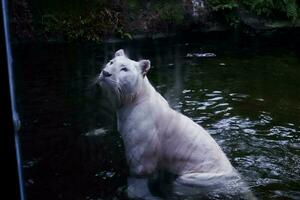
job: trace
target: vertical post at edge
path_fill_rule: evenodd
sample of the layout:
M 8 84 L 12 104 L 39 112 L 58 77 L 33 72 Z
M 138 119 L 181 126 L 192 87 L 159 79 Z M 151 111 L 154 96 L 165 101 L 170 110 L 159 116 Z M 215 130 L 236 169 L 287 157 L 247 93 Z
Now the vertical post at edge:
M 0 59 L 4 61 L 1 70 L 2 81 L 1 82 L 1 90 L 3 93 L 4 101 L 2 105 L 0 105 L 2 110 L 6 109 L 8 110 L 7 114 L 3 112 L 2 113 L 4 116 L 4 120 L 1 120 L 5 129 L 5 136 L 4 142 L 8 144 L 4 146 L 7 147 L 6 151 L 5 160 L 7 165 L 12 168 L 7 170 L 12 170 L 13 168 L 13 173 L 17 170 L 17 175 L 13 174 L 17 184 L 14 185 L 16 192 L 14 197 L 23 200 L 25 200 L 23 179 L 20 150 L 18 131 L 20 127 L 20 121 L 16 110 L 15 101 L 14 89 L 13 74 L 13 64 L 9 33 L 8 24 L 7 4 L 6 0 L 1 0 L 1 11 L 2 19 L 0 25 L 2 29 L 1 34 L 2 44 L 1 51 L 3 53 Z M 9 177 L 10 179 L 14 177 Z

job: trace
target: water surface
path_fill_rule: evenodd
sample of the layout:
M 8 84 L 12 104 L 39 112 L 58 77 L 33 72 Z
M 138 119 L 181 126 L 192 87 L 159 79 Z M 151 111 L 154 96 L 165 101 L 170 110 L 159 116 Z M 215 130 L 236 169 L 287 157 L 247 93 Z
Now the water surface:
M 15 73 L 17 105 L 22 123 L 21 132 L 21 142 L 27 199 L 125 199 L 124 191 L 128 173 L 122 140 L 116 130 L 116 121 L 113 109 L 105 99 L 100 89 L 91 85 L 93 79 L 100 71 L 101 66 L 110 59 L 116 49 L 124 48 L 132 59 L 146 58 L 151 60 L 152 66 L 148 77 L 157 90 L 166 98 L 172 107 L 188 116 L 208 130 L 225 152 L 234 166 L 243 176 L 259 199 L 300 199 L 300 58 L 299 41 L 280 38 L 237 38 L 217 35 L 209 37 L 190 37 L 132 41 L 128 42 L 104 44 L 27 44 L 14 46 L 15 58 Z M 188 54 L 213 52 L 218 56 L 211 58 L 188 57 Z

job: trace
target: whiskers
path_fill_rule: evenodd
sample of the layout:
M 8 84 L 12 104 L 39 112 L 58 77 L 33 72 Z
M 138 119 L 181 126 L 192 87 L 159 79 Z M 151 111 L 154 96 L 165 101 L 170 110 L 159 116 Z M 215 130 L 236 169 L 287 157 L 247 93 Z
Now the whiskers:
M 92 78 L 89 80 L 87 88 L 92 88 L 98 85 L 101 86 L 105 85 L 101 83 L 104 82 L 109 85 L 111 84 L 109 83 L 112 83 L 116 85 L 120 85 L 119 84 L 118 82 L 111 79 L 105 80 L 103 79 L 102 81 L 99 75 L 96 75 L 98 76 Z
M 106 78 L 101 81 L 99 80 L 101 88 L 106 91 L 107 96 L 110 100 L 110 101 L 115 103 L 117 106 L 118 108 L 122 103 L 122 99 L 124 94 L 122 89 L 121 86 L 120 82 L 113 80 L 109 78 Z
M 90 88 L 100 84 L 100 78 L 98 74 L 96 77 L 91 78 L 91 80 L 89 80 L 88 85 L 87 87 Z
M 115 81 L 111 79 L 109 79 L 109 82 L 116 83 L 114 84 L 119 85 L 119 82 L 117 81 Z
M 114 87 L 116 97 L 117 99 L 117 103 L 119 107 L 122 103 L 122 100 L 123 92 L 120 86 L 121 85 L 116 85 L 115 89 Z
M 127 89 L 121 86 L 123 85 L 119 83 L 115 85 L 114 91 L 117 101 L 118 108 L 119 107 L 123 105 L 132 101 L 133 101 L 134 96 L 128 93 L 130 92 L 126 90 Z
M 87 84 L 85 86 L 84 91 L 90 93 L 91 91 L 93 95 L 98 88 L 99 90 L 100 82 L 99 76 L 95 76 L 97 77 L 93 77 L 87 80 Z
M 106 98 L 108 98 L 111 103 L 118 107 L 122 106 L 125 103 L 127 103 L 133 100 L 133 95 L 130 95 L 130 92 L 126 90 L 126 86 L 124 89 L 122 86 L 122 82 L 116 81 L 110 78 L 105 78 L 101 79 L 99 75 L 98 76 L 91 78 L 89 82 L 86 89 L 89 91 L 96 91 L 97 87 L 94 86 L 101 86 L 99 87 Z

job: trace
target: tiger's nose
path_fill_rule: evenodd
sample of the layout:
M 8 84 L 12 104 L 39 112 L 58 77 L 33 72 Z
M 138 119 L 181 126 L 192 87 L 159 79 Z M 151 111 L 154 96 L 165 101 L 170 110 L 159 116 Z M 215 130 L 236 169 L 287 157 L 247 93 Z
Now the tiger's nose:
M 112 74 L 104 70 L 102 70 L 102 73 L 104 77 L 110 77 Z

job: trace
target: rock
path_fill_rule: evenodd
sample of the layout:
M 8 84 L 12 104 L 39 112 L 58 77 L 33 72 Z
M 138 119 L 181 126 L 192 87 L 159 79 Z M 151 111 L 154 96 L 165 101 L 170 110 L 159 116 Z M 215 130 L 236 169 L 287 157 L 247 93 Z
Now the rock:
M 203 58 L 216 57 L 216 54 L 212 53 L 189 53 L 185 56 L 188 57 L 192 57 Z
M 85 136 L 101 136 L 107 134 L 108 131 L 107 130 L 103 128 L 98 128 L 100 129 L 96 129 L 88 132 L 83 135 Z

